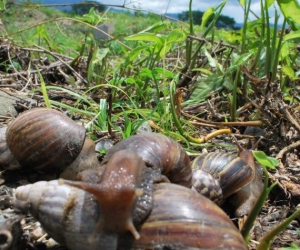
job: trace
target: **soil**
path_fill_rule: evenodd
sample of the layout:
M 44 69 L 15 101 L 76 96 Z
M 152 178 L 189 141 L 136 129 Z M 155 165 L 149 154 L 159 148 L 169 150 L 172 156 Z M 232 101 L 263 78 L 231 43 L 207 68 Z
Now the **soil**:
M 256 249 L 257 244 L 264 235 L 294 212 L 300 200 L 299 139 L 300 125 L 299 107 L 287 104 L 284 100 L 278 85 L 265 79 L 258 79 L 251 75 L 246 69 L 242 69 L 243 73 L 252 81 L 254 91 L 251 95 L 250 102 L 240 96 L 239 101 L 239 123 L 229 126 L 241 143 L 251 141 L 255 143 L 258 139 L 262 138 L 258 145 L 258 149 L 279 160 L 280 164 L 275 170 L 269 170 L 270 184 L 277 182 L 277 186 L 272 190 L 259 215 L 251 232 L 251 238 L 248 249 Z M 49 84 L 74 90 L 74 86 L 70 84 L 70 76 L 75 81 L 77 92 L 84 93 L 86 86 L 86 60 L 82 59 L 73 69 L 64 65 L 71 63 L 72 59 L 46 50 L 39 50 L 39 57 L 31 56 L 36 50 L 17 47 L 10 41 L 1 39 L 0 44 L 0 91 L 11 97 L 12 102 L 5 106 L 5 110 L 0 117 L 0 126 L 6 126 L 16 116 L 15 112 L 19 113 L 31 108 L 45 106 L 41 92 L 30 92 L 39 86 L 36 68 L 39 68 L 44 80 Z M 12 232 L 16 239 L 14 243 L 16 247 L 11 249 L 66 249 L 53 241 L 42 229 L 39 223 L 29 216 L 23 216 L 16 214 L 12 207 L 11 202 L 13 195 L 13 189 L 21 185 L 34 182 L 41 178 L 38 174 L 34 173 L 11 172 L 3 171 L 1 180 L 0 195 L 0 225 Z M 195 137 L 208 134 L 216 128 L 222 128 L 225 115 L 229 114 L 227 97 L 219 96 L 213 96 L 207 102 L 196 105 L 191 105 L 181 110 L 181 114 L 195 126 L 199 126 L 199 134 L 193 135 Z M 289 246 L 293 243 L 300 245 L 299 220 L 298 216 L 291 224 L 274 239 L 271 249 L 278 249 Z M 232 138 L 226 134 L 210 141 L 209 151 L 229 151 L 223 145 L 232 145 Z M 50 99 L 71 105 L 77 101 L 65 92 L 49 90 L 48 94 Z M 109 133 L 96 134 L 100 138 L 110 138 L 115 142 L 121 139 L 115 132 Z M 255 114 L 261 126 L 254 124 L 247 125 L 248 118 Z M 8 67 L 12 59 L 21 68 Z M 89 97 L 98 100 L 100 93 L 94 92 Z M 160 128 L 152 124 L 153 130 L 159 132 Z M 183 99 L 188 95 L 188 91 L 185 87 Z M 58 60 L 50 63 L 49 56 Z M 82 122 L 88 122 L 85 118 L 79 116 Z M 202 150 L 194 146 L 194 150 Z M 238 218 L 232 218 L 236 223 Z M 28 70 L 30 63 L 32 70 Z M 200 112 L 201 116 L 195 116 Z

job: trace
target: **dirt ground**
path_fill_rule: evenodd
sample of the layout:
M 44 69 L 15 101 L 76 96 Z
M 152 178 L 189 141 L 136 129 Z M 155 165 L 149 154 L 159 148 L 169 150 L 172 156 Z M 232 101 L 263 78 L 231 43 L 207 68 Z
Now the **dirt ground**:
M 257 219 L 251 234 L 249 249 L 256 249 L 257 243 L 263 235 L 294 212 L 299 202 L 300 197 L 299 138 L 300 126 L 299 105 L 289 105 L 285 102 L 277 84 L 263 79 L 255 79 L 257 88 L 251 97 L 251 103 L 241 100 L 239 106 L 241 106 L 239 117 L 246 120 L 253 113 L 259 114 L 259 119 L 264 126 L 247 128 L 243 125 L 231 127 L 232 131 L 241 139 L 256 141 L 262 136 L 258 149 L 270 156 L 275 157 L 280 160 L 280 166 L 269 172 L 270 183 L 279 183 L 272 191 Z M 15 47 L 10 41 L 0 40 L 0 97 L 12 101 L 0 101 L 0 126 L 6 126 L 16 114 L 36 106 L 44 106 L 41 92 L 28 92 L 37 87 L 37 70 L 28 71 L 29 64 L 32 64 L 31 68 L 38 67 L 46 82 L 58 86 L 69 87 L 66 75 L 72 75 L 79 86 L 84 86 L 82 79 L 86 76 L 84 60 L 76 70 L 82 78 L 65 67 L 62 61 L 69 63 L 70 59 L 62 57 L 55 62 L 49 63 L 47 58 L 50 54 L 40 50 L 40 59 L 32 58 L 30 49 Z M 0 194 L 0 225 L 4 225 L 9 220 L 10 229 L 15 235 L 19 235 L 22 242 L 16 243 L 22 245 L 26 249 L 65 249 L 51 240 L 36 221 L 31 217 L 16 217 L 11 205 L 11 201 L 13 193 L 13 188 L 39 180 L 40 176 L 34 173 L 29 174 L 3 171 L 1 179 Z M 201 111 L 202 115 L 199 120 L 189 118 L 195 125 L 206 122 L 207 127 L 198 130 L 204 133 L 208 133 L 214 128 L 210 125 L 215 125 L 224 120 L 224 113 L 228 113 L 227 99 L 221 96 L 214 96 L 206 103 L 187 107 L 181 111 L 187 118 Z M 277 249 L 290 246 L 292 242 L 300 245 L 299 217 L 297 217 L 287 228 L 276 237 L 270 249 Z M 70 104 L 77 101 L 67 94 L 56 91 L 49 91 L 49 98 Z M 12 59 L 19 64 L 18 68 L 7 68 Z M 254 79 L 246 70 L 242 69 L 248 77 Z M 231 137 L 221 137 L 228 142 Z M 211 142 L 218 143 L 218 139 Z M 17 226 L 21 220 L 21 227 Z M 221 148 L 216 146 L 217 151 Z

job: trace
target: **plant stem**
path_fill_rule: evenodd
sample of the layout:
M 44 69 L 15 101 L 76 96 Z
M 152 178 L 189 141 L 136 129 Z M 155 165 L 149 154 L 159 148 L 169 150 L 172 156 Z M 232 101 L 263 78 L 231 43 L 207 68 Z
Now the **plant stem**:
M 271 40 L 270 32 L 269 14 L 268 9 L 267 2 L 266 0 L 261 0 L 262 2 L 263 7 L 263 11 L 265 11 L 265 19 L 261 21 L 266 22 L 266 37 L 265 41 L 266 45 L 266 49 L 265 66 L 265 75 L 269 75 L 271 68 Z M 264 1 L 264 4 L 263 2 Z
M 273 65 L 273 69 L 272 70 L 273 72 L 272 79 L 270 80 L 274 81 L 277 74 L 276 75 L 279 59 L 280 53 L 283 42 L 284 32 L 286 24 L 286 20 L 285 17 L 282 25 L 282 32 L 281 32 L 277 47 L 274 59 Z
M 249 1 L 246 1 L 244 12 L 244 23 L 242 31 L 242 39 L 241 54 L 245 53 L 246 43 L 247 24 L 250 8 L 251 4 L 251 0 L 247 0 Z
M 196 138 L 192 137 L 189 135 L 187 135 L 182 127 L 178 118 L 176 112 L 174 104 L 174 81 L 172 81 L 170 85 L 170 99 L 171 111 L 174 122 L 180 134 L 186 138 L 189 142 L 193 142 L 199 144 L 203 143 L 221 134 L 230 134 L 232 130 L 228 129 L 221 129 L 213 132 L 209 134 L 202 138 Z
M 238 82 L 240 78 L 240 69 L 239 67 L 236 73 L 236 76 L 235 76 L 233 89 L 231 105 L 231 121 L 235 122 L 236 120 L 237 101 L 237 96 Z

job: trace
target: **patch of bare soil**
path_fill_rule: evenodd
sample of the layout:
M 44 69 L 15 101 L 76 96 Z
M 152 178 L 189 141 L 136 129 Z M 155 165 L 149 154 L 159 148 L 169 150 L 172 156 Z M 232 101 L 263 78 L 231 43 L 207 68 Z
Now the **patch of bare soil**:
M 244 138 L 250 139 L 254 142 L 263 137 L 257 149 L 264 151 L 268 155 L 280 159 L 280 166 L 275 170 L 269 171 L 270 183 L 278 182 L 278 184 L 271 193 L 253 227 L 251 235 L 250 249 L 255 249 L 259 240 L 275 226 L 284 220 L 295 210 L 300 198 L 299 159 L 299 142 L 300 126 L 299 107 L 286 104 L 277 84 L 264 79 L 258 79 L 244 68 L 242 70 L 245 75 L 252 83 L 255 91 L 251 97 L 251 102 L 240 99 L 239 117 L 241 122 L 249 120 L 250 114 L 255 114 L 262 123 L 264 128 L 255 127 L 231 126 L 232 131 L 237 135 L 239 139 Z M 1 39 L 0 44 L 0 90 L 12 97 L 14 101 L 12 106 L 18 113 L 36 106 L 44 106 L 42 94 L 39 92 L 29 93 L 29 91 L 39 87 L 39 78 L 37 72 L 38 67 L 46 83 L 72 89 L 70 78 L 74 80 L 77 92 L 81 93 L 85 90 L 86 82 L 86 60 L 82 59 L 71 66 L 72 58 L 41 49 L 22 48 L 16 46 L 10 41 Z M 4 228 L 13 233 L 13 239 L 1 235 L 0 245 L 7 240 L 14 240 L 13 249 L 65 249 L 48 238 L 47 234 L 41 229 L 40 224 L 31 217 L 16 215 L 11 206 L 11 202 L 13 194 L 13 188 L 36 181 L 40 178 L 37 174 L 12 173 L 3 172 L 2 179 L 2 184 L 0 188 L 0 227 Z M 224 113 L 228 117 L 228 99 L 221 96 L 214 96 L 208 102 L 188 107 L 182 110 L 182 115 L 196 126 L 199 125 L 199 131 L 208 134 L 212 129 L 222 127 L 224 119 Z M 272 245 L 272 249 L 277 249 L 288 246 L 293 242 L 300 245 L 299 222 L 299 216 L 282 232 L 276 237 Z M 73 97 L 59 91 L 49 90 L 50 99 L 69 104 L 77 102 Z M 6 114 L 0 116 L 0 125 L 5 126 L 12 120 L 13 115 L 8 110 Z M 97 99 L 101 93 L 93 92 L 92 98 Z M 29 101 L 22 97 L 24 93 L 30 97 L 32 101 Z M 217 146 L 209 150 L 225 150 Z M 50 62 L 49 55 L 58 60 Z M 229 142 L 228 136 L 221 139 Z M 32 56 L 38 52 L 39 57 Z M 201 117 L 195 116 L 201 112 Z

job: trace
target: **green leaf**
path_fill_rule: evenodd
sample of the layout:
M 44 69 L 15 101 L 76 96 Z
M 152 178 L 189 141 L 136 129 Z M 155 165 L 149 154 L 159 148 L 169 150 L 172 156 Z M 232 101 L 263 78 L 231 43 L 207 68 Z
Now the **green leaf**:
M 185 40 L 187 36 L 183 31 L 183 30 L 178 29 L 175 29 L 171 30 L 171 31 L 167 37 L 166 42 L 169 43 L 177 42 L 181 42 Z
M 131 136 L 132 127 L 132 123 L 127 114 L 124 110 L 123 112 L 124 118 L 124 132 L 122 134 L 123 139 L 128 138 L 130 136 Z
M 267 6 L 265 7 L 269 8 L 272 4 L 273 6 L 273 3 L 276 1 L 274 0 L 267 0 L 266 3 Z
M 93 58 L 93 62 L 94 64 L 98 64 L 100 65 L 102 64 L 102 60 L 106 57 L 109 51 L 109 48 L 100 48 L 97 52 L 95 58 Z
M 245 7 L 246 5 L 246 0 L 241 0 L 239 1 L 242 7 Z
M 107 113 L 107 106 L 106 99 L 100 99 L 100 103 L 99 107 L 100 109 L 98 116 L 98 123 L 99 127 L 102 131 L 106 131 L 108 130 L 107 123 L 108 114 Z
M 289 23 L 291 25 L 292 25 L 291 22 L 298 23 L 296 24 L 300 25 L 300 17 L 299 12 L 300 14 L 300 8 L 299 1 L 293 0 L 277 0 L 277 2 L 280 7 L 281 11 Z
M 146 68 L 145 69 L 144 67 L 140 69 L 140 76 L 142 77 L 151 78 L 152 80 L 153 74 L 152 76 L 152 71 L 150 69 Z
M 135 84 L 136 82 L 135 78 L 133 77 L 127 77 L 129 78 L 125 79 L 125 82 L 129 84 Z
M 290 44 L 286 42 L 282 43 L 282 45 L 280 51 L 280 60 L 287 60 L 288 64 L 290 64 Z
M 141 46 L 137 47 L 128 53 L 127 56 L 126 60 L 129 62 L 131 62 L 135 60 L 139 55 L 140 57 L 141 52 L 142 52 L 148 49 L 150 47 L 147 45 L 143 46 Z
M 47 92 L 46 87 L 46 85 L 42 75 L 41 74 L 39 70 L 37 70 L 39 78 L 40 78 L 41 84 L 41 88 L 42 92 L 46 107 L 49 108 L 51 108 L 51 106 Z
M 169 25 L 170 24 L 166 21 L 163 22 L 161 21 L 158 22 L 148 27 L 140 32 L 141 33 L 157 32 L 163 29 L 168 27 Z
M 293 31 L 290 33 L 284 36 L 283 38 L 285 41 L 288 40 L 298 38 L 300 38 L 300 30 L 298 31 Z
M 88 23 L 94 26 L 98 25 L 102 20 L 103 22 L 103 20 L 99 14 L 95 11 L 94 7 L 92 7 L 89 12 L 88 14 L 85 14 L 81 17 L 78 16 L 74 18 L 76 19 L 86 23 Z
M 212 75 L 213 74 L 210 70 L 203 68 L 195 68 L 191 71 L 199 71 L 207 75 Z
M 250 59 L 253 54 L 253 52 L 249 52 L 244 54 L 243 54 L 237 58 L 234 58 L 232 59 L 233 65 L 232 65 L 227 69 L 226 73 L 230 73 L 231 71 L 235 70 L 239 67 L 246 64 Z
M 35 36 L 39 36 L 45 39 L 45 41 L 49 44 L 47 45 L 51 45 L 51 41 L 49 36 L 47 30 L 46 26 L 43 24 L 39 25 L 36 28 L 36 30 L 34 34 Z
M 279 163 L 277 159 L 272 157 L 267 156 L 263 151 L 258 151 L 254 150 L 252 151 L 253 155 L 260 165 L 261 164 L 263 166 L 270 167 L 268 168 L 275 169 L 275 167 L 279 165 Z
M 5 0 L 1 0 L 0 3 L 0 8 L 1 12 L 2 10 L 6 10 L 6 5 L 7 1 Z
M 89 56 L 91 56 L 91 59 L 88 64 L 87 75 L 87 79 L 88 83 L 91 83 L 92 80 L 95 67 L 95 63 L 94 65 L 93 60 L 95 59 L 99 49 L 98 47 L 92 47 L 92 50 L 91 48 L 90 53 L 93 53 Z
M 169 43 L 165 43 L 163 47 L 161 49 L 159 54 L 161 59 L 163 57 L 170 51 L 171 47 L 171 44 Z
M 223 68 L 222 65 L 217 62 L 209 53 L 205 48 L 204 54 L 205 52 L 205 56 L 206 56 L 211 67 L 216 68 L 220 71 L 223 72 Z
M 125 38 L 125 40 L 134 41 L 143 41 L 154 42 L 158 44 L 162 44 L 162 39 L 155 34 L 153 33 L 137 33 L 139 34 L 135 34 Z
M 216 91 L 222 87 L 224 76 L 222 73 L 221 75 L 214 74 L 205 78 L 197 80 L 194 85 L 194 90 L 193 88 L 192 93 L 189 100 L 184 103 L 198 103 L 205 100 L 206 98 L 210 96 L 212 92 Z
M 286 65 L 282 67 L 282 70 L 292 81 L 295 77 L 295 73 L 293 69 L 293 68 L 287 65 Z
M 174 77 L 174 73 L 164 68 L 161 68 L 155 67 L 152 71 L 153 74 L 157 80 L 160 80 L 168 78 L 171 79 Z
M 206 10 L 203 15 L 201 24 L 201 28 L 205 28 L 206 24 L 211 16 L 215 13 L 215 12 L 214 8 L 211 7 L 207 9 Z

